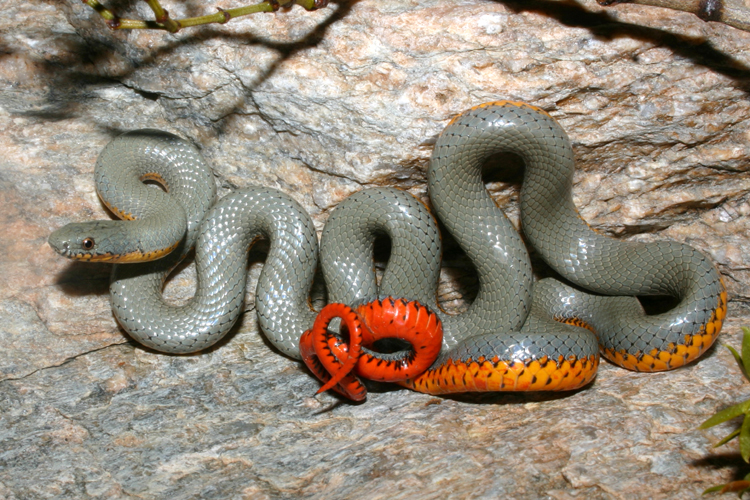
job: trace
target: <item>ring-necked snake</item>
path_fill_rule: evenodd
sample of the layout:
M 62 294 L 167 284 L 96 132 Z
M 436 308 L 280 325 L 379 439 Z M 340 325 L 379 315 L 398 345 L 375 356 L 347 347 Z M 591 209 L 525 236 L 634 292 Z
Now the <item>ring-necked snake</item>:
M 467 312 L 459 316 L 442 316 L 444 335 L 442 353 L 429 370 L 403 385 L 434 394 L 479 390 L 562 390 L 580 387 L 595 377 L 599 349 L 609 359 L 630 369 L 652 371 L 675 368 L 694 360 L 714 342 L 726 312 L 726 294 L 719 274 L 708 259 L 692 247 L 674 242 L 643 243 L 620 241 L 594 233 L 578 215 L 571 197 L 574 162 L 570 142 L 561 127 L 541 109 L 520 103 L 500 102 L 478 106 L 455 118 L 439 137 L 428 174 L 430 197 L 436 213 L 475 265 L 480 280 L 479 293 Z M 167 234 L 164 211 L 146 208 L 132 196 L 136 191 L 163 192 L 140 184 L 139 179 L 158 180 L 188 215 L 187 238 L 149 246 L 150 237 L 135 238 L 138 253 L 153 254 L 171 246 L 182 245 L 172 256 L 146 264 L 115 266 L 111 289 L 114 314 L 129 333 L 144 344 L 168 352 L 191 352 L 210 346 L 227 331 L 239 313 L 245 285 L 245 256 L 252 241 L 261 234 L 271 239 L 271 249 L 256 292 L 256 304 L 262 329 L 282 352 L 299 359 L 298 336 L 313 324 L 315 318 L 306 301 L 315 266 L 317 245 L 312 225 L 305 211 L 287 196 L 269 188 L 252 188 L 234 193 L 218 202 L 205 217 L 190 201 L 194 187 L 178 190 L 170 172 L 178 167 L 194 173 L 181 174 L 213 197 L 213 182 L 198 153 L 189 144 L 163 132 L 141 131 L 116 138 L 102 153 L 96 168 L 97 191 L 116 215 L 141 220 L 160 236 Z M 321 241 L 321 261 L 331 302 L 357 304 L 388 295 L 434 305 L 441 244 L 434 219 L 419 201 L 396 189 L 376 188 L 357 193 L 340 204 L 328 219 Z M 481 180 L 482 163 L 498 151 L 518 154 L 526 162 L 521 198 L 522 231 L 546 262 L 565 279 L 592 294 L 547 278 L 533 284 L 529 257 L 518 234 L 488 195 Z M 64 256 L 93 260 L 98 255 L 124 254 L 122 242 L 135 223 L 110 222 L 68 226 L 50 236 L 50 244 Z M 180 309 L 165 304 L 160 294 L 164 276 L 191 245 L 191 234 L 197 234 L 196 253 L 199 281 L 196 297 Z M 378 289 L 372 268 L 372 241 L 382 231 L 392 238 L 391 258 Z M 676 307 L 664 314 L 646 316 L 636 298 L 607 295 L 670 295 L 680 299 Z M 116 176 L 128 178 L 123 194 L 109 202 Z

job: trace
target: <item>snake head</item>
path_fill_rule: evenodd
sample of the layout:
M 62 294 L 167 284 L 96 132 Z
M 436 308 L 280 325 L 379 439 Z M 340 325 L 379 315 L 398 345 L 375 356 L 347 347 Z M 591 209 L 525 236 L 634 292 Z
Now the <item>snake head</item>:
M 53 232 L 47 242 L 56 252 L 65 257 L 74 260 L 91 262 L 136 263 L 151 261 L 164 257 L 176 249 L 183 240 L 178 235 L 184 234 L 186 222 L 177 226 L 177 230 L 171 234 L 158 228 L 148 232 L 142 232 L 138 230 L 141 221 L 111 221 L 104 220 L 80 223 L 71 223 Z
M 53 232 L 48 239 L 48 243 L 56 252 L 65 257 L 75 260 L 97 262 L 113 262 L 118 260 L 118 254 L 113 251 L 111 244 L 113 237 L 119 230 L 117 221 L 95 221 L 82 223 L 71 223 Z

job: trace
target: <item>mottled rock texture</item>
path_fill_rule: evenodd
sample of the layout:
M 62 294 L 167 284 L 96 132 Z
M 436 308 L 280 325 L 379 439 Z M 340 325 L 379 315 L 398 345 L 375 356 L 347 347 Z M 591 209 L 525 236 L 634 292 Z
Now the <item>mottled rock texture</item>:
M 438 399 L 404 390 L 380 388 L 362 405 L 349 405 L 329 395 L 311 397 L 318 385 L 299 364 L 274 353 L 259 335 L 251 306 L 226 342 L 199 356 L 164 356 L 131 344 L 114 322 L 107 301 L 108 266 L 71 263 L 57 257 L 45 243 L 49 232 L 65 223 L 109 216 L 95 195 L 92 172 L 98 151 L 117 133 L 145 126 L 166 129 L 199 143 L 225 191 L 256 182 L 278 188 L 300 200 L 321 229 L 330 210 L 349 194 L 368 186 L 393 184 L 426 200 L 425 174 L 432 143 L 452 115 L 486 100 L 524 100 L 548 110 L 569 131 L 579 165 L 574 196 L 584 218 L 598 230 L 619 238 L 649 240 L 669 238 L 690 243 L 715 258 L 729 289 L 729 316 L 722 341 L 738 344 L 740 324 L 750 324 L 750 173 L 750 34 L 673 11 L 626 5 L 604 11 L 592 1 L 366 0 L 336 3 L 312 14 L 298 8 L 180 32 L 111 32 L 88 7 L 76 1 L 3 2 L 0 19 L 0 340 L 0 498 L 470 498 L 635 499 L 696 498 L 704 488 L 746 474 L 734 444 L 715 451 L 710 447 L 733 426 L 699 432 L 695 427 L 716 410 L 750 396 L 728 351 L 716 346 L 699 362 L 671 373 L 637 374 L 604 363 L 594 384 L 571 395 L 486 395 Z M 466 307 L 477 281 L 470 267 L 448 238 L 441 287 L 442 304 L 452 312 Z M 516 221 L 519 176 L 490 171 L 487 178 L 492 194 Z M 222 1 L 165 3 L 174 17 L 194 16 L 239 4 Z M 188 265 L 168 284 L 168 295 L 178 300 L 190 295 L 194 272 Z M 122 13 L 149 15 L 144 3 L 115 2 Z M 262 265 L 263 249 L 254 254 L 250 272 L 254 278 Z

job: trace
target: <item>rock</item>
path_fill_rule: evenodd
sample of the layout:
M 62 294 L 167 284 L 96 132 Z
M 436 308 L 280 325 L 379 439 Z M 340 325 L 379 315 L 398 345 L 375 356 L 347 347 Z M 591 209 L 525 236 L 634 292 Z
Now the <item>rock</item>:
M 436 398 L 395 388 L 377 388 L 362 405 L 351 405 L 329 395 L 312 397 L 318 385 L 300 365 L 274 352 L 258 333 L 249 288 L 246 314 L 228 339 L 206 353 L 168 357 L 136 346 L 116 326 L 107 301 L 108 266 L 71 263 L 57 257 L 45 243 L 49 232 L 69 222 L 109 217 L 94 192 L 92 173 L 96 156 L 111 138 L 126 130 L 149 126 L 169 130 L 198 143 L 216 173 L 223 192 L 257 182 L 290 193 L 311 213 L 320 231 L 331 209 L 350 194 L 367 186 L 396 185 L 427 201 L 425 175 L 433 142 L 452 115 L 478 103 L 501 99 L 524 100 L 548 110 L 569 132 L 579 164 L 573 194 L 584 218 L 597 230 L 618 238 L 648 241 L 669 238 L 692 244 L 715 259 L 729 289 L 729 315 L 722 341 L 740 345 L 739 325 L 750 324 L 749 198 L 750 114 L 750 34 L 674 11 L 625 4 L 605 10 L 593 2 L 388 1 L 339 2 L 313 13 L 296 8 L 178 32 L 111 32 L 91 9 L 80 3 L 8 3 L 3 11 L 0 68 L 0 195 L 2 199 L 0 253 L 0 339 L 0 498 L 300 498 L 436 498 L 440 497 L 579 498 L 695 498 L 706 487 L 731 480 L 741 460 L 733 443 L 714 453 L 711 446 L 733 429 L 732 423 L 704 432 L 695 428 L 714 412 L 749 396 L 730 354 L 719 346 L 685 369 L 656 374 L 632 373 L 604 363 L 594 384 L 572 394 L 491 394 Z M 442 306 L 452 312 L 464 310 L 476 289 L 476 275 L 446 234 L 447 247 L 440 289 Z M 488 173 L 490 193 L 517 222 L 518 176 Z M 168 283 L 167 296 L 180 301 L 191 294 L 195 272 L 186 266 Z M 236 4 L 166 4 L 174 18 L 199 15 Z M 251 283 L 262 265 L 262 250 L 253 254 Z M 127 15 L 148 16 L 143 4 Z

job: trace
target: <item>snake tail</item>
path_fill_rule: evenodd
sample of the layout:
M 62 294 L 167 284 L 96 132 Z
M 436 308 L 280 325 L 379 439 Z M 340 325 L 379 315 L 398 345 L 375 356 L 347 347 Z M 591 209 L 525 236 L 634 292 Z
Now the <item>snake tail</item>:
M 385 382 L 395 382 L 405 380 L 423 372 L 434 362 L 440 351 L 442 343 L 442 327 L 437 315 L 417 302 L 387 297 L 353 308 L 337 303 L 327 305 L 318 315 L 312 329 L 305 332 L 300 341 L 301 356 L 308 367 L 325 384 L 318 392 L 332 388 L 340 394 L 357 401 L 364 399 L 366 392 L 360 378 Z M 385 354 L 373 351 L 380 340 L 396 339 L 411 346 L 408 350 Z M 343 341 L 326 329 L 333 317 L 340 317 L 348 332 L 348 342 Z
M 333 389 L 340 394 L 356 401 L 362 401 L 366 396 L 366 389 L 361 382 L 352 372 L 356 365 L 361 354 L 363 331 L 361 320 L 355 311 L 344 304 L 334 303 L 327 305 L 319 312 L 311 329 L 304 332 L 300 340 L 300 353 L 303 361 L 308 367 L 324 384 L 317 392 L 317 394 Z M 340 318 L 348 331 L 349 336 L 348 343 L 344 344 L 327 329 L 333 318 Z M 344 348 L 337 348 L 342 344 Z

